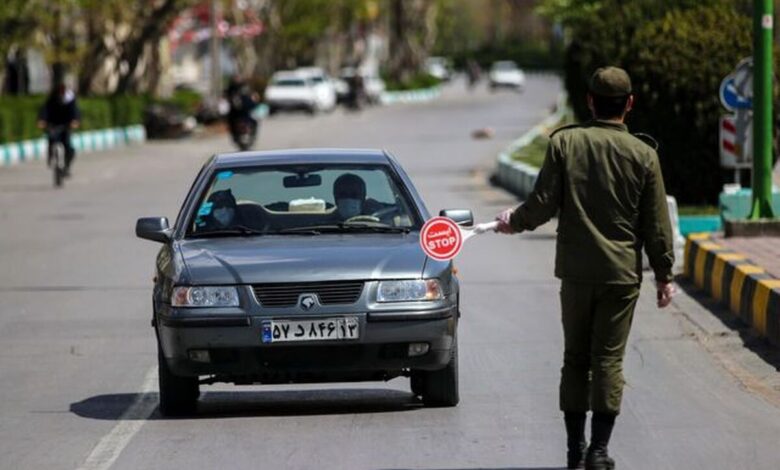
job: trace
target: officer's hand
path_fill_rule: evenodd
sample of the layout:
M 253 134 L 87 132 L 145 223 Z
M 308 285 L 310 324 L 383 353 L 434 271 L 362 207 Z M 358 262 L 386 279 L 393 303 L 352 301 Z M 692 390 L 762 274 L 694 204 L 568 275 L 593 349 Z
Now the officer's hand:
M 497 216 L 495 220 L 499 223 L 498 224 L 495 230 L 498 233 L 509 234 L 513 234 L 516 232 L 512 227 L 510 223 L 510 218 L 515 209 L 506 209 Z
M 676 288 L 672 282 L 657 282 L 657 304 L 658 308 L 664 308 L 670 304 L 672 299 L 676 292 Z

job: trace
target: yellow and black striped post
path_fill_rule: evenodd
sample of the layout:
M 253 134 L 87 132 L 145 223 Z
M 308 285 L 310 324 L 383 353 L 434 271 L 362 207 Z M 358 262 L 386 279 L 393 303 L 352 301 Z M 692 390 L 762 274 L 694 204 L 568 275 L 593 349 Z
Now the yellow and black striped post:
M 780 280 L 766 273 L 764 269 L 752 262 L 745 256 L 730 250 L 712 240 L 708 234 L 690 234 L 686 242 L 684 264 L 685 275 L 698 287 L 709 293 L 712 297 L 728 306 L 731 312 L 756 332 L 767 339 L 776 346 L 780 346 Z

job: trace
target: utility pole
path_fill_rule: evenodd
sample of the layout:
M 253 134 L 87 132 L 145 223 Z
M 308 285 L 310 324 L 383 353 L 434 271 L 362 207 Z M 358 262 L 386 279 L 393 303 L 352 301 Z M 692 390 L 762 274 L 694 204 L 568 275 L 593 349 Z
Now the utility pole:
M 221 9 L 220 0 L 211 0 L 210 7 L 210 22 L 211 36 L 210 40 L 211 74 L 210 78 L 211 98 L 213 106 L 217 107 L 221 96 L 222 90 L 221 49 L 221 41 L 219 29 L 219 24 L 221 17 Z
M 773 0 L 754 0 L 754 61 L 753 100 L 754 115 L 753 130 L 753 166 L 752 199 L 751 210 L 748 218 L 752 220 L 767 218 L 773 218 L 772 197 L 772 183 L 773 117 L 772 113 L 773 103 L 773 55 L 772 51 L 773 31 Z

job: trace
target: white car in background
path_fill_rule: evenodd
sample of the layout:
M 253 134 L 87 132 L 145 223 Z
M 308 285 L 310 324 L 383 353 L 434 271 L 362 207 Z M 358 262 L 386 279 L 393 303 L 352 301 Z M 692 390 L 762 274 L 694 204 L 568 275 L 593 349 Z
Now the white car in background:
M 515 62 L 511 61 L 497 61 L 492 64 L 489 74 L 489 86 L 491 90 L 502 87 L 515 89 L 519 91 L 523 91 L 525 84 L 525 76 L 522 70 L 519 69 Z
M 313 82 L 316 92 L 318 107 L 320 111 L 331 111 L 335 109 L 337 99 L 336 90 L 334 82 L 322 68 L 318 67 L 301 67 L 295 71 L 306 75 Z
M 317 89 L 314 82 L 307 74 L 296 71 L 278 71 L 272 75 L 270 82 L 265 91 L 264 101 L 269 108 L 269 113 L 272 114 L 280 110 L 302 109 L 314 114 L 321 109 Z

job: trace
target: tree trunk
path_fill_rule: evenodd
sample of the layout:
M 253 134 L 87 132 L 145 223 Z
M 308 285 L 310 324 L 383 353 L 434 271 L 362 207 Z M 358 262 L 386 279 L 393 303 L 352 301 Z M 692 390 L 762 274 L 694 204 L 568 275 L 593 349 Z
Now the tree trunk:
M 166 0 L 157 8 L 152 10 L 149 15 L 144 21 L 138 34 L 129 38 L 117 63 L 120 73 L 120 77 L 114 94 L 122 94 L 131 90 L 136 79 L 136 73 L 140 62 L 144 54 L 146 46 L 158 42 L 165 33 L 170 23 L 180 11 L 183 2 L 178 0 Z
M 438 7 L 436 2 L 425 0 L 391 0 L 390 9 L 390 55 L 388 63 L 388 70 L 390 78 L 395 81 L 404 82 L 421 71 L 424 62 L 433 45 L 435 38 L 435 21 Z

